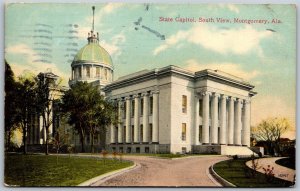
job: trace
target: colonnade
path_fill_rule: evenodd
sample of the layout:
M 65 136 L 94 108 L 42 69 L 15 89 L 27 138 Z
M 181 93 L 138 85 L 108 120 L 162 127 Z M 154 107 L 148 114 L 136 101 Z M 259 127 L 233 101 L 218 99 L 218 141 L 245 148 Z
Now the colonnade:
M 158 143 L 159 139 L 158 135 L 159 135 L 158 125 L 159 115 L 159 111 L 158 107 L 159 101 L 159 91 L 151 91 L 128 96 L 116 100 L 118 104 L 118 126 L 111 125 L 110 136 L 110 143 L 127 143 L 125 144 L 134 143 Z M 150 116 L 152 116 L 152 121 L 149 120 Z
M 233 145 L 244 145 L 250 146 L 250 103 L 249 99 L 243 99 L 236 97 L 226 95 L 215 92 L 210 92 L 206 91 L 196 95 L 195 99 L 196 101 L 195 114 L 195 126 L 200 128 L 196 128 L 195 135 L 195 144 L 210 144 Z M 201 105 L 201 114 L 200 111 L 200 103 Z M 199 132 L 201 136 L 199 138 Z

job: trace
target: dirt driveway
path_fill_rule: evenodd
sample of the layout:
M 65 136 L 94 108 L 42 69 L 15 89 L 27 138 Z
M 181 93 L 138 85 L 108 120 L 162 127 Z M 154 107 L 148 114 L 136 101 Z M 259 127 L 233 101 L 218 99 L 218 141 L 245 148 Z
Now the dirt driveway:
M 169 159 L 163 159 L 151 157 L 135 156 L 128 156 L 124 158 L 126 159 L 134 161 L 140 165 L 140 167 L 112 178 L 104 182 L 97 182 L 92 186 L 170 186 L 174 187 L 181 186 L 189 186 L 194 187 L 198 186 L 209 187 L 216 187 L 221 185 L 214 181 L 212 179 L 208 172 L 208 168 L 213 164 L 220 161 L 224 160 L 228 157 L 222 156 L 207 156 L 187 157 L 173 160 Z

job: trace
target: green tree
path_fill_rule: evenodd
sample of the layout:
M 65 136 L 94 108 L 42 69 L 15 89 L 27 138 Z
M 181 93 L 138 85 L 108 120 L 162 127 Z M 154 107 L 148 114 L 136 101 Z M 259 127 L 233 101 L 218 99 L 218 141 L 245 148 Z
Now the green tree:
M 16 84 L 16 103 L 15 107 L 16 111 L 16 118 L 19 122 L 20 125 L 22 129 L 23 139 L 22 137 L 23 142 L 23 146 L 24 148 L 23 153 L 26 154 L 27 152 L 27 139 L 28 125 L 30 121 L 30 114 L 35 113 L 36 111 L 36 94 L 37 86 L 36 82 L 31 74 L 26 73 L 19 77 L 18 76 L 18 81 Z
M 255 127 L 254 126 L 253 133 L 254 137 L 258 140 L 266 141 L 266 142 L 268 146 L 268 152 L 272 155 L 276 149 L 278 152 L 279 142 L 281 137 L 283 133 L 285 133 L 289 128 L 290 130 L 291 126 L 287 118 L 269 118 L 264 120 Z
M 102 97 L 99 93 L 96 95 L 94 95 L 93 99 L 93 103 L 92 107 L 88 109 L 88 110 L 85 114 L 86 123 L 90 134 L 91 136 L 91 151 L 94 152 L 94 137 L 98 135 L 99 133 L 100 137 L 100 142 L 101 150 L 105 149 L 107 127 L 112 124 L 117 124 L 116 107 L 113 102 L 109 102 L 107 99 L 106 101 L 103 95 Z
M 9 150 L 11 142 L 12 132 L 16 127 L 18 122 L 16 107 L 16 96 L 17 96 L 16 92 L 16 88 L 17 84 L 15 80 L 14 74 L 6 60 L 5 61 L 5 146 L 6 150 Z
M 105 146 L 105 140 L 106 126 L 114 122 L 115 116 L 114 108 L 113 104 L 105 100 L 104 96 L 101 96 L 97 88 L 86 82 L 79 82 L 71 86 L 70 90 L 65 93 L 63 97 L 62 110 L 69 113 L 69 119 L 68 121 L 70 125 L 74 125 L 75 129 L 80 135 L 81 147 L 82 152 L 84 152 L 84 142 L 86 134 L 91 134 L 91 151 L 94 152 L 94 137 L 100 133 L 100 139 L 102 142 L 102 148 L 106 147 Z
M 85 152 L 84 146 L 84 142 L 86 134 L 88 130 L 85 125 L 86 113 L 92 106 L 91 99 L 91 95 L 94 95 L 96 90 L 89 84 L 85 82 L 79 82 L 73 85 L 72 85 L 70 89 L 66 91 L 62 99 L 62 105 L 61 103 L 62 111 L 68 113 L 68 122 L 70 125 L 74 125 L 74 127 L 77 132 L 80 136 L 81 146 L 81 152 Z

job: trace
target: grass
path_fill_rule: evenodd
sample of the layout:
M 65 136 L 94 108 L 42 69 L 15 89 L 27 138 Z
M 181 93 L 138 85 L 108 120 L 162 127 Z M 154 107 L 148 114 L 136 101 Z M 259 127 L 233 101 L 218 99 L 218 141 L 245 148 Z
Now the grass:
M 75 186 L 87 180 L 102 174 L 115 170 L 124 168 L 133 165 L 133 163 L 128 161 L 123 161 L 108 159 L 103 160 L 98 158 L 78 157 L 59 156 L 33 155 L 7 154 L 5 156 L 5 170 L 4 174 L 5 178 L 5 183 L 9 185 L 24 186 Z
M 258 172 L 254 172 L 256 176 L 252 177 L 247 174 L 253 170 L 249 168 L 245 165 L 246 161 L 251 160 L 249 159 L 235 159 L 237 160 L 223 161 L 218 163 L 214 165 L 214 168 L 215 172 L 223 178 L 232 183 L 238 187 L 287 187 L 292 186 L 292 182 L 282 180 L 274 177 L 272 181 L 267 181 L 266 176 L 263 174 Z
M 280 159 L 274 162 L 277 164 L 288 168 L 290 168 L 295 170 L 295 164 L 296 166 L 295 158 L 282 158 L 284 159 Z

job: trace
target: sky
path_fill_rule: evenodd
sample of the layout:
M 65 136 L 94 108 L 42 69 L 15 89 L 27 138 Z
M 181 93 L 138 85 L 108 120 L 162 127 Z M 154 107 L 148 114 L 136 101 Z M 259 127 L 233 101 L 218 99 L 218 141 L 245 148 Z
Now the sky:
M 264 119 L 271 117 L 285 117 L 289 119 L 291 124 L 295 128 L 296 102 L 296 9 L 294 5 L 253 5 L 209 4 L 194 5 L 184 4 L 178 5 L 156 4 L 110 4 L 12 4 L 6 5 L 5 16 L 5 58 L 11 66 L 16 76 L 25 71 L 36 73 L 50 70 L 63 78 L 63 84 L 66 86 L 71 73 L 71 62 L 77 51 L 87 43 L 87 35 L 92 27 L 92 6 L 95 6 L 95 30 L 100 36 L 100 45 L 110 53 L 114 66 L 114 79 L 140 70 L 158 68 L 170 65 L 175 65 L 193 71 L 198 71 L 204 69 L 217 69 L 242 78 L 254 85 L 257 95 L 252 98 L 251 115 L 251 125 L 255 126 Z M 295 130 L 291 130 L 284 135 L 286 137 L 295 138 Z M 235 20 L 244 21 L 259 21 L 267 23 L 255 23 L 235 22 Z M 186 18 L 190 18 L 193 22 L 180 22 Z M 227 20 L 230 22 L 217 22 L 220 20 Z M 173 19 L 172 22 L 162 21 Z M 198 22 L 205 20 L 209 22 Z

